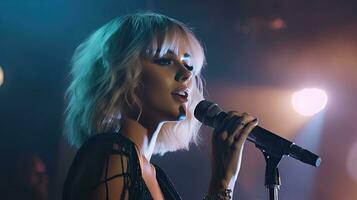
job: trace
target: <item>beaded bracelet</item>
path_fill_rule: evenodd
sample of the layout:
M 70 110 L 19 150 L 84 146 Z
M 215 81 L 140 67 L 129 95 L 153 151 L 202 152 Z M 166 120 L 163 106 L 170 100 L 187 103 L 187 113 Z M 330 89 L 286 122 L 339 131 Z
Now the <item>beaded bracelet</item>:
M 231 200 L 232 196 L 231 197 L 232 190 L 230 189 L 225 189 L 223 190 L 222 190 L 217 193 L 210 195 L 206 195 L 203 200 Z

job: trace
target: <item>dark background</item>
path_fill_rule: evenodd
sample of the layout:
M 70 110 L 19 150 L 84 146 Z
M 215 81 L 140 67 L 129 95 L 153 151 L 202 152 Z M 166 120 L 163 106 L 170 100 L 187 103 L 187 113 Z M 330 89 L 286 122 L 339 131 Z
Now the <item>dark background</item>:
M 289 158 L 284 159 L 280 166 L 282 182 L 281 199 L 335 199 L 348 200 L 357 198 L 357 130 L 355 123 L 357 116 L 356 108 L 357 92 L 357 3 L 352 0 L 288 0 L 196 1 L 173 0 L 169 1 L 143 0 L 69 1 L 11 0 L 0 0 L 0 63 L 5 75 L 4 82 L 0 89 L 0 138 L 2 174 L 6 173 L 21 152 L 33 152 L 43 158 L 49 177 L 50 199 L 59 199 L 65 174 L 75 151 L 67 145 L 62 136 L 65 101 L 64 92 L 69 82 L 69 62 L 75 48 L 81 42 L 91 33 L 114 17 L 143 10 L 149 10 L 167 15 L 180 20 L 192 27 L 197 36 L 202 40 L 206 50 L 207 65 L 203 72 L 207 83 L 208 99 L 215 101 L 227 110 L 247 111 L 259 117 L 261 125 L 318 153 L 323 159 L 322 165 L 317 169 Z M 188 152 L 183 151 L 167 154 L 162 157 L 155 156 L 152 160 L 160 165 L 168 174 L 184 199 L 201 199 L 207 190 L 210 172 L 209 165 L 209 142 L 211 129 L 203 128 L 201 145 L 194 147 Z M 242 166 L 234 193 L 235 199 L 265 199 L 264 182 L 264 159 L 252 144 L 246 144 Z M 293 92 L 305 87 L 318 87 L 326 90 L 329 96 L 329 102 L 324 112 L 312 117 L 303 117 L 293 112 L 290 103 L 290 97 Z

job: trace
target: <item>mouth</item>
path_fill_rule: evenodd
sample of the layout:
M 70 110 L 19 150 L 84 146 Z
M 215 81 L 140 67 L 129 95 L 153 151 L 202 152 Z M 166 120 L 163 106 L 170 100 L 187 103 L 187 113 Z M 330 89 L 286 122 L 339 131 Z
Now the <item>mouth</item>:
M 185 90 L 179 90 L 172 93 L 173 96 L 175 100 L 181 103 L 186 103 L 188 100 L 188 89 L 183 89 Z

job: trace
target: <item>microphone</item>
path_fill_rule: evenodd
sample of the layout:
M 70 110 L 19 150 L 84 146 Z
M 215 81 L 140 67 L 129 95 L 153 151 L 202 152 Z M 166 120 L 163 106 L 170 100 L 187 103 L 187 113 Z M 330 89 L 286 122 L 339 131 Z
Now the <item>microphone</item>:
M 256 126 L 251 132 L 248 136 L 247 140 L 255 144 L 255 146 L 265 152 L 278 156 L 288 155 L 307 164 L 318 167 L 321 162 L 321 158 L 317 155 L 307 150 L 300 147 L 292 142 L 281 137 L 261 127 Z M 194 116 L 202 123 L 211 127 L 215 128 L 222 123 L 227 114 L 216 104 L 206 100 L 202 100 L 196 107 L 194 112 Z

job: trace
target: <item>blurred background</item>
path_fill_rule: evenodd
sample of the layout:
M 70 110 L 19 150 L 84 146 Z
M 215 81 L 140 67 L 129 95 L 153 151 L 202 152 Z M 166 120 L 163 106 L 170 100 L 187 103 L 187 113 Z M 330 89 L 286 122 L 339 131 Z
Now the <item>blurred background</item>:
M 81 0 L 74 1 L 64 0 L 0 0 L 0 145 L 1 199 L 17 199 L 16 194 L 28 194 L 26 199 L 60 199 L 64 178 L 76 150 L 68 146 L 62 135 L 65 103 L 64 92 L 69 82 L 69 63 L 74 50 L 88 35 L 113 18 L 122 15 L 144 10 L 159 12 L 180 20 L 192 27 L 205 46 L 208 66 L 202 71 L 206 81 L 208 99 L 216 102 L 225 110 L 246 111 L 258 117 L 262 126 L 322 156 L 322 165 L 316 168 L 287 157 L 282 160 L 279 168 L 282 182 L 279 198 L 293 200 L 303 199 L 346 200 L 357 199 L 357 128 L 356 124 L 357 114 L 357 3 L 353 0 L 258 0 L 202 1 L 114 0 L 93 1 Z M 207 190 L 210 173 L 209 160 L 211 129 L 204 127 L 201 134 L 203 140 L 199 146 L 193 146 L 189 152 L 183 151 L 166 154 L 162 157 L 154 156 L 152 161 L 160 165 L 170 177 L 183 199 L 202 199 Z M 234 199 L 265 199 L 264 177 L 265 163 L 263 156 L 251 143 L 246 143 L 242 166 L 234 193 Z M 329 98 L 324 110 L 313 116 L 302 116 L 295 112 L 291 104 L 291 97 L 294 92 L 307 87 L 316 87 L 325 90 Z

